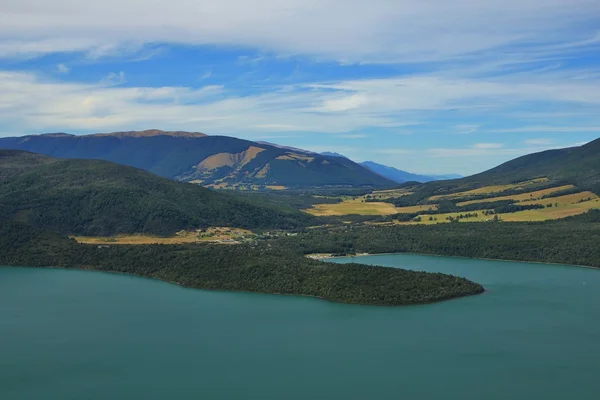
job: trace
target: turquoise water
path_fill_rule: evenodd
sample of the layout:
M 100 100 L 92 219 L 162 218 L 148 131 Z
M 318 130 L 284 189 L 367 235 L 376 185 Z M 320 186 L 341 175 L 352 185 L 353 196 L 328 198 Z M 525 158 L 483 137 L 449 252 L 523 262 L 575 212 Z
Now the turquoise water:
M 201 291 L 147 279 L 104 273 L 52 269 L 0 268 L 0 399 L 387 399 L 598 399 L 600 390 L 600 271 L 574 267 L 444 258 L 409 255 L 386 255 L 361 257 L 359 262 L 457 274 L 485 284 L 486 294 L 431 305 L 390 308 L 346 305 L 299 297 Z

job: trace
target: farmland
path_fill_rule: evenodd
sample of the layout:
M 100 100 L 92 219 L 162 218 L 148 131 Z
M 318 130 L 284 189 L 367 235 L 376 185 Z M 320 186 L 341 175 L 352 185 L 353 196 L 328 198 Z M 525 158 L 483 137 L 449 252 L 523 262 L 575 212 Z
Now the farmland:
M 434 210 L 438 207 L 434 205 L 419 205 L 404 207 L 395 207 L 393 204 L 384 202 L 366 202 L 364 197 L 359 197 L 361 198 L 345 200 L 339 203 L 331 204 L 318 204 L 311 208 L 304 211 L 316 216 L 330 216 L 355 215 L 376 215 L 380 216 L 397 214 L 402 213 L 408 213 L 425 212 L 430 210 Z
M 503 185 L 486 186 L 467 191 L 443 195 L 432 196 L 427 200 L 432 201 L 438 201 L 444 199 L 457 199 L 480 195 L 486 195 L 505 192 L 511 190 L 521 190 L 525 192 L 530 188 L 542 184 L 548 180 L 545 178 L 539 178 L 513 184 Z
M 317 204 L 305 211 L 316 216 L 341 216 L 348 215 L 381 216 L 406 215 L 410 218 L 398 218 L 397 224 L 421 224 L 426 225 L 456 221 L 465 222 L 483 222 L 492 220 L 518 222 L 560 219 L 584 213 L 591 209 L 600 208 L 600 200 L 596 194 L 590 191 L 580 191 L 573 185 L 560 185 L 539 189 L 546 181 L 542 178 L 516 184 L 489 186 L 467 191 L 445 195 L 430 196 L 423 203 L 399 207 L 392 204 L 393 200 L 413 194 L 406 189 L 375 191 L 367 195 L 355 197 L 340 197 L 341 202 L 332 204 Z M 513 207 L 509 212 L 502 210 L 496 215 L 496 209 L 500 204 Z M 443 202 L 445 208 L 439 208 Z

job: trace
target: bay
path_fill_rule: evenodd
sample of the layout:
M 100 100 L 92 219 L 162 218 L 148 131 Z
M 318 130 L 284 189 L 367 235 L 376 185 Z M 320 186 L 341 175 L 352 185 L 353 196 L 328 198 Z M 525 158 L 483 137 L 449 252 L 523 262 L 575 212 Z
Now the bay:
M 309 399 L 566 399 L 596 399 L 600 388 L 600 340 L 600 271 L 580 267 L 421 256 L 401 254 L 338 259 L 331 262 L 354 262 L 456 274 L 485 285 L 485 294 L 428 305 L 403 307 L 373 307 L 332 303 L 313 298 L 195 290 L 145 278 L 87 271 L 0 267 L 0 399 Z

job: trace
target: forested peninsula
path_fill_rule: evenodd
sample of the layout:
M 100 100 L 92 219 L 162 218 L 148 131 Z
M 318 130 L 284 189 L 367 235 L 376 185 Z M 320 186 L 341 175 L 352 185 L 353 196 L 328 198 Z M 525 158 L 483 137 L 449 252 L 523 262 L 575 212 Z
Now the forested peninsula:
M 406 305 L 430 303 L 485 292 L 483 287 L 464 278 L 438 273 L 429 273 L 390 268 L 352 264 L 341 265 L 321 262 L 306 258 L 299 249 L 294 250 L 281 240 L 276 240 L 244 245 L 213 245 L 201 244 L 179 245 L 133 245 L 100 246 L 80 244 L 62 235 L 15 222 L 2 222 L 0 228 L 0 265 L 43 267 L 47 266 L 124 273 L 159 279 L 193 288 L 310 296 L 336 302 L 369 305 Z

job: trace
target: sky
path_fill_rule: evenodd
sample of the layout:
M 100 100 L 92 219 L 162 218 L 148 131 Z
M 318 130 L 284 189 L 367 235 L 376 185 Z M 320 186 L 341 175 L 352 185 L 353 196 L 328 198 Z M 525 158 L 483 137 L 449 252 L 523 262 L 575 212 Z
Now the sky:
M 371 160 L 416 173 L 469 175 L 527 153 L 582 144 L 600 137 L 600 0 L 306 0 L 105 0 L 99 3 L 75 0 L 1 0 L 0 5 L 0 137 L 50 132 L 89 133 L 151 129 L 184 130 L 266 141 L 318 151 L 335 151 L 358 161 Z

